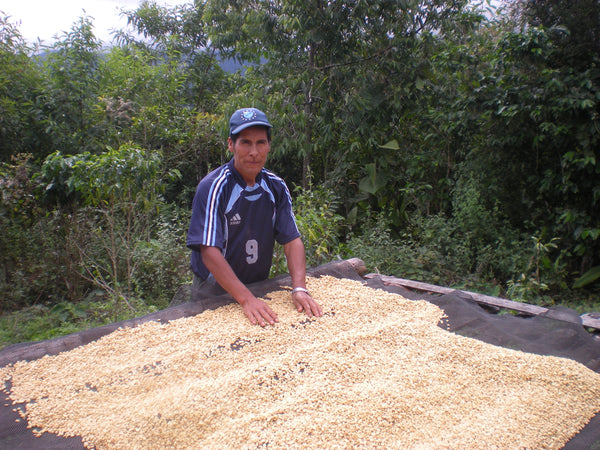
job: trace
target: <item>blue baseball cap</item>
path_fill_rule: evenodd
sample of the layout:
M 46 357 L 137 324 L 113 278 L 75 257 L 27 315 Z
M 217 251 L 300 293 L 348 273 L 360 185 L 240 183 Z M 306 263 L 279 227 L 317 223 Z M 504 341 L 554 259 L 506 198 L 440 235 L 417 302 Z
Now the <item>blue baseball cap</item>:
M 263 112 L 255 108 L 246 108 L 237 110 L 233 113 L 230 119 L 230 130 L 229 135 L 231 136 L 240 132 L 248 127 L 257 126 L 263 126 L 271 128 L 272 126 Z

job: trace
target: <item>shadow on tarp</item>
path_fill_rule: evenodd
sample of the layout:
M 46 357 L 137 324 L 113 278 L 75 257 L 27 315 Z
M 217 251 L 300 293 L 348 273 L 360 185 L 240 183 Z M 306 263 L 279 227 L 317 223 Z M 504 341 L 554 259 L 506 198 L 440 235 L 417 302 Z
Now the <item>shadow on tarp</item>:
M 308 275 L 315 277 L 325 275 L 361 281 L 371 287 L 386 290 L 414 300 L 424 299 L 437 305 L 444 310 L 447 317 L 438 326 L 461 335 L 478 339 L 491 344 L 541 355 L 550 355 L 572 359 L 600 373 L 600 344 L 581 326 L 581 320 L 575 312 L 562 308 L 556 308 L 541 316 L 527 318 L 508 314 L 492 314 L 486 311 L 466 294 L 461 292 L 438 296 L 410 291 L 402 287 L 385 285 L 381 279 L 376 278 L 365 280 L 360 277 L 352 265 L 345 261 L 336 261 L 309 270 Z M 207 309 L 215 309 L 234 300 L 228 295 L 221 295 L 193 303 L 185 302 L 145 316 L 108 325 L 45 341 L 12 345 L 0 351 L 0 367 L 22 360 L 31 361 L 46 355 L 54 355 L 86 344 L 123 327 L 132 327 L 148 321 L 168 322 L 179 318 L 193 316 Z M 40 437 L 36 437 L 16 411 L 25 406 L 12 404 L 7 394 L 10 390 L 10 383 L 0 392 L 2 403 L 0 407 L 0 449 L 58 448 L 62 449 L 83 448 L 81 437 L 67 438 L 44 432 Z M 600 449 L 600 415 L 598 415 L 563 448 L 568 449 Z M 250 285 L 250 289 L 256 296 L 263 297 L 268 293 L 291 284 L 290 275 L 284 275 L 263 282 Z

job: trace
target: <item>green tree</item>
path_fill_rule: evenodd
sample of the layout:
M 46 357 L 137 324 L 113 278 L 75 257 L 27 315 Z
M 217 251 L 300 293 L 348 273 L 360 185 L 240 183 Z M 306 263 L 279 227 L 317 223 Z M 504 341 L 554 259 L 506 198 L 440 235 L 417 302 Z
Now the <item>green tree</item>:
M 584 64 L 578 66 L 564 65 L 559 57 L 574 42 L 564 39 L 566 29 L 525 26 L 519 30 L 513 21 L 488 25 L 485 39 L 482 33 L 471 34 L 469 46 L 448 45 L 445 51 L 436 55 L 436 67 L 440 74 L 452 83 L 436 83 L 438 103 L 428 116 L 436 129 L 444 131 L 435 135 L 434 140 L 452 145 L 453 184 L 451 216 L 465 225 L 481 227 L 474 249 L 494 245 L 494 239 L 510 228 L 526 234 L 540 242 L 552 242 L 553 246 L 545 257 L 553 262 L 546 264 L 548 271 L 554 271 L 555 287 L 578 273 L 583 273 L 598 264 L 598 171 L 598 89 L 596 69 Z M 477 210 L 478 221 L 466 220 Z
M 100 42 L 94 37 L 92 19 L 86 16 L 80 18 L 70 31 L 63 33 L 62 39 L 53 44 L 45 59 L 46 77 L 47 82 L 44 115 L 44 125 L 53 138 L 54 147 L 69 153 L 77 153 L 87 151 L 98 152 L 102 147 L 99 137 L 95 109 L 98 99 L 98 80 L 100 68 L 99 50 Z
M 517 15 L 525 23 L 533 27 L 542 27 L 548 30 L 553 30 L 553 38 L 557 44 L 552 55 L 548 55 L 548 61 L 552 67 L 570 66 L 580 71 L 588 69 L 594 65 L 600 51 L 600 3 L 596 0 L 581 0 L 574 2 L 566 2 L 558 0 L 530 0 L 519 5 L 515 5 Z
M 495 136 L 494 144 L 498 151 L 494 153 L 500 159 L 496 167 L 508 168 L 509 180 L 498 171 L 496 178 L 502 188 L 503 204 L 513 204 L 511 218 L 519 220 L 531 220 L 537 229 L 546 228 L 551 235 L 546 238 L 561 237 L 560 250 L 568 253 L 573 264 L 571 269 L 585 271 L 598 262 L 599 246 L 600 215 L 599 154 L 600 87 L 594 69 L 579 71 L 571 67 L 552 68 L 546 58 L 551 58 L 557 43 L 544 28 L 530 28 L 520 33 L 508 33 L 503 40 L 498 61 L 504 72 L 494 78 L 495 96 L 491 105 L 497 111 L 490 130 Z M 520 193 L 518 197 L 510 194 L 516 191 Z
M 211 42 L 225 55 L 256 63 L 262 60 L 262 65 L 248 68 L 245 87 L 225 105 L 228 111 L 239 105 L 243 99 L 274 111 L 278 131 L 276 153 L 282 160 L 280 172 L 307 188 L 314 178 L 317 184 L 326 180 L 342 192 L 343 197 L 349 200 L 348 209 L 363 200 L 373 201 L 376 206 L 395 210 L 401 209 L 405 199 L 397 194 L 407 181 L 402 176 L 401 160 L 409 161 L 413 144 L 402 127 L 418 115 L 418 90 L 427 74 L 435 34 L 443 32 L 453 18 L 462 14 L 467 2 L 423 1 L 395 2 L 326 1 L 232 2 L 207 1 L 204 18 L 209 25 Z M 389 140 L 392 133 L 401 147 L 394 149 L 379 147 Z M 303 173 L 290 168 L 289 160 L 302 161 Z
M 195 111 L 187 102 L 181 87 L 189 83 L 189 75 L 179 63 L 177 58 L 160 60 L 153 51 L 133 45 L 111 48 L 105 56 L 105 66 L 99 81 L 100 101 L 98 107 L 98 116 L 102 117 L 105 143 L 116 147 L 128 142 L 135 142 L 147 149 L 161 151 L 163 156 L 162 166 L 165 171 L 173 168 L 179 170 L 182 176 L 168 183 L 165 194 L 167 201 L 175 201 L 182 206 L 189 207 L 195 187 L 202 176 L 218 164 L 224 162 L 226 146 L 221 138 L 218 126 L 222 117 L 217 115 Z
M 28 47 L 17 28 L 9 19 L 0 12 L 0 161 L 9 163 L 11 156 L 21 153 L 28 153 L 43 158 L 50 144 L 41 122 L 42 117 L 39 99 L 42 94 L 42 74 L 31 55 L 35 49 Z
M 144 37 L 143 42 L 121 32 L 117 40 L 128 43 L 155 55 L 158 62 L 166 61 L 177 66 L 181 74 L 185 74 L 186 79 L 180 81 L 179 90 L 182 97 L 181 102 L 190 106 L 196 111 L 211 112 L 216 108 L 228 84 L 227 76 L 219 65 L 219 54 L 208 38 L 206 25 L 203 20 L 204 2 L 194 2 L 169 8 L 160 6 L 158 2 L 145 0 L 134 10 L 124 12 L 130 26 Z
M 166 199 L 189 208 L 198 181 L 215 166 L 224 163 L 226 158 L 226 145 L 219 128 L 222 122 L 219 104 L 230 94 L 232 79 L 219 65 L 220 56 L 208 39 L 202 17 L 204 4 L 200 2 L 168 8 L 160 6 L 155 2 L 145 1 L 135 10 L 125 12 L 130 27 L 143 36 L 143 41 L 122 32 L 117 39 L 124 45 L 110 52 L 107 62 L 109 70 L 102 82 L 103 101 L 106 105 L 106 119 L 114 123 L 120 107 L 130 104 L 131 110 L 126 113 L 131 122 L 121 129 L 113 129 L 120 142 L 129 140 L 140 143 L 144 148 L 161 150 L 164 156 L 164 167 L 179 169 L 182 176 L 168 185 L 165 194 Z

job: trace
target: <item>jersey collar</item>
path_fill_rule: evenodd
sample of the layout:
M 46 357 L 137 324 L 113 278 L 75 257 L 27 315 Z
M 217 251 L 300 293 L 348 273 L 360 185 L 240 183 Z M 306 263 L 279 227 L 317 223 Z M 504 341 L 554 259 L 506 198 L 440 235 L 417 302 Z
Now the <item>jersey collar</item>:
M 240 173 L 235 167 L 234 162 L 234 157 L 228 163 L 229 169 L 233 175 L 237 183 L 244 188 L 247 188 L 247 184 Z M 265 169 L 263 168 L 256 178 L 256 185 L 260 185 L 264 175 L 263 173 Z

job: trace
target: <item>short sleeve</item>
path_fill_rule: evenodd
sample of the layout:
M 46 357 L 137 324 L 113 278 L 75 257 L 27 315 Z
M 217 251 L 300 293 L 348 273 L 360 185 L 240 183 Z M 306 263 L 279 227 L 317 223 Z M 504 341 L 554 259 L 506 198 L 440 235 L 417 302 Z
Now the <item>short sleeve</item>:
M 222 191 L 224 184 L 225 176 L 217 176 L 213 173 L 208 176 L 199 183 L 194 198 L 192 206 L 192 211 L 186 244 L 192 250 L 199 251 L 201 245 L 213 246 L 223 248 L 224 244 L 224 227 L 223 218 Z
M 275 238 L 278 243 L 282 245 L 286 244 L 301 236 L 298 229 L 292 207 L 292 199 L 286 184 L 282 179 L 277 179 L 281 186 L 277 191 L 278 193 L 276 201 L 275 234 Z

